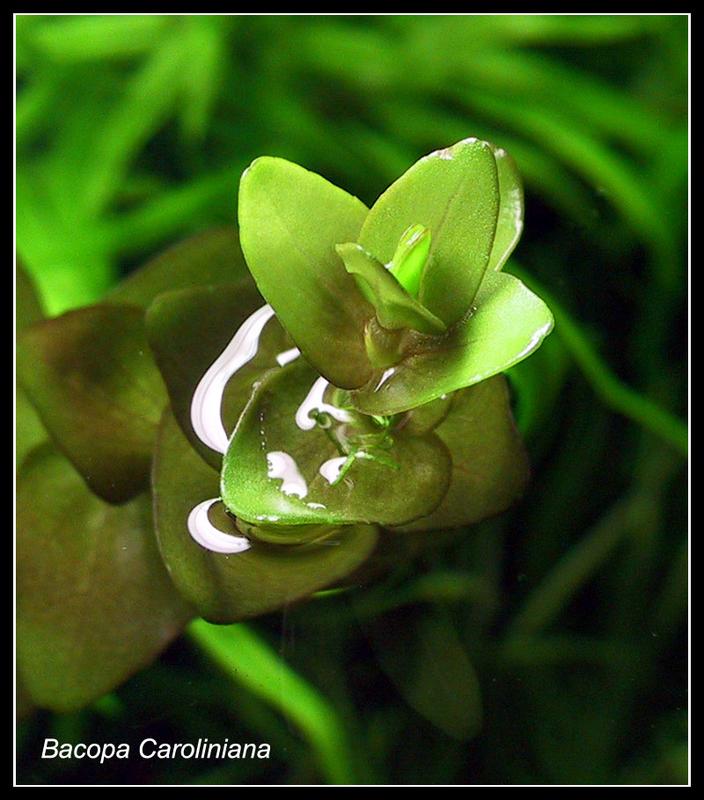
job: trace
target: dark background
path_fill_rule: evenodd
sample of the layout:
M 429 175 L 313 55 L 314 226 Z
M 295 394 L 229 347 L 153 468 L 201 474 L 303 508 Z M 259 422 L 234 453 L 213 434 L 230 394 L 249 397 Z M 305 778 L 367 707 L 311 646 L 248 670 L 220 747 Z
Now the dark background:
M 491 140 L 514 155 L 526 184 L 526 229 L 508 270 L 521 275 L 554 309 L 557 327 L 541 349 L 509 374 L 518 421 L 532 457 L 533 478 L 525 498 L 502 516 L 440 540 L 409 565 L 400 565 L 375 585 L 350 594 L 327 596 L 249 624 L 311 687 L 326 710 L 313 727 L 345 741 L 343 771 L 353 783 L 682 783 L 687 781 L 687 338 L 688 20 L 686 16 L 136 16 L 17 16 L 16 21 L 17 245 L 51 315 L 95 301 L 124 274 L 179 238 L 217 224 L 235 224 L 238 177 L 252 159 L 262 154 L 284 156 L 324 175 L 368 203 L 422 154 L 472 135 Z M 28 783 L 298 783 L 331 781 L 320 740 L 297 725 L 286 706 L 307 701 L 283 696 L 277 709 L 216 667 L 185 637 L 151 667 L 83 712 L 61 715 L 35 711 L 18 728 L 18 781 Z M 269 762 L 116 761 L 107 765 L 38 759 L 42 740 L 137 742 L 150 734 L 163 741 L 267 741 L 273 745 Z M 453 736 L 452 703 L 435 702 L 435 689 L 460 661 L 471 676 L 471 732 Z

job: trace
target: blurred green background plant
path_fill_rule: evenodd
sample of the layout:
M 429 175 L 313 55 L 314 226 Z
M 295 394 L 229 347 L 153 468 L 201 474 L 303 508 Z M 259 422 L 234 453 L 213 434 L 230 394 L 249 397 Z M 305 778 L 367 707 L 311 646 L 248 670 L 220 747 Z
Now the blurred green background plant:
M 518 422 L 531 452 L 534 476 L 526 497 L 510 511 L 462 534 L 438 537 L 437 546 L 371 587 L 350 593 L 325 593 L 312 602 L 248 624 L 218 628 L 197 622 L 158 662 L 88 709 L 72 714 L 34 713 L 17 728 L 19 782 L 248 783 L 358 782 L 419 783 L 681 783 L 687 781 L 687 355 L 688 19 L 686 15 L 314 16 L 16 16 L 16 246 L 51 315 L 96 301 L 114 282 L 166 245 L 215 224 L 234 224 L 240 172 L 259 154 L 283 156 L 322 174 L 368 203 L 422 154 L 467 136 L 489 139 L 513 154 L 526 183 L 526 230 L 508 266 L 544 297 L 555 313 L 556 330 L 536 354 L 509 372 Z M 106 765 L 38 759 L 46 735 L 69 741 L 138 742 L 148 734 L 170 741 L 270 741 L 273 755 L 269 762 L 119 761 Z

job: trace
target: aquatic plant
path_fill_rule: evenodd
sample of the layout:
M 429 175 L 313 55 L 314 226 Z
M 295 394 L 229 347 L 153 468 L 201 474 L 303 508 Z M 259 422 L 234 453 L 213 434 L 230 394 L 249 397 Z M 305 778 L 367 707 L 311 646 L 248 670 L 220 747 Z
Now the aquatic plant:
M 214 231 L 182 243 L 133 274 L 98 303 L 39 322 L 28 280 L 18 283 L 25 326 L 18 343 L 18 379 L 42 424 L 41 439 L 21 468 L 18 529 L 18 656 L 22 682 L 37 705 L 71 709 L 99 697 L 157 654 L 194 613 L 212 622 L 231 623 L 280 608 L 325 588 L 356 583 L 422 546 L 429 532 L 466 526 L 503 510 L 526 488 L 528 460 L 513 421 L 503 371 L 533 353 L 553 326 L 547 306 L 518 279 L 502 270 L 524 225 L 521 179 L 505 150 L 469 138 L 421 158 L 380 196 L 371 209 L 323 178 L 283 159 L 260 157 L 242 175 L 239 197 L 240 249 L 234 228 Z
M 516 160 L 526 188 L 526 223 L 520 246 L 505 268 L 550 304 L 556 328 L 536 353 L 506 372 L 513 412 L 531 460 L 530 488 L 505 512 L 468 528 L 395 535 L 385 528 L 363 570 L 344 580 L 361 591 L 332 589 L 246 622 L 217 626 L 196 618 L 152 664 L 99 700 L 70 713 L 28 712 L 20 674 L 17 781 L 35 783 L 314 783 L 609 784 L 686 783 L 688 772 L 687 210 L 689 21 L 686 15 L 376 15 L 372 16 L 34 15 L 16 16 L 16 239 L 18 252 L 49 316 L 107 300 L 106 293 L 153 254 L 201 230 L 234 223 L 238 178 L 255 157 L 269 153 L 307 166 L 370 204 L 422 154 L 471 134 L 504 146 Z M 56 465 L 54 489 L 27 462 L 18 475 L 18 518 L 64 516 L 31 540 L 27 564 L 20 547 L 18 570 L 25 605 L 33 596 L 29 574 L 46 587 L 33 613 L 53 614 L 34 638 L 44 648 L 33 663 L 49 675 L 100 669 L 98 647 L 112 620 L 130 649 L 145 647 L 121 631 L 133 608 L 135 629 L 162 586 L 155 570 L 151 588 L 136 562 L 129 585 L 119 564 L 106 576 L 107 556 L 87 562 L 74 582 L 87 595 L 79 610 L 58 576 L 88 546 L 113 553 L 117 506 L 96 504 L 76 472 Z M 175 742 L 264 740 L 272 742 L 272 758 L 259 764 L 124 760 L 94 768 L 87 760 L 41 759 L 45 739 L 128 742 L 135 754 L 146 735 Z M 21 390 L 17 394 L 18 463 L 49 437 Z M 233 254 L 228 279 L 200 267 L 204 284 L 243 276 L 243 261 Z M 111 415 L 107 425 L 125 438 L 126 450 L 141 442 Z M 122 587 L 122 604 L 109 602 L 91 584 Z M 152 524 L 146 496 L 132 530 Z M 243 316 L 223 325 L 223 351 Z M 36 315 L 19 286 L 20 317 Z M 213 479 L 201 499 L 219 495 L 219 474 Z M 68 632 L 61 625 L 69 614 L 85 624 Z M 154 552 L 152 531 L 141 559 Z M 264 302 L 254 295 L 248 314 Z

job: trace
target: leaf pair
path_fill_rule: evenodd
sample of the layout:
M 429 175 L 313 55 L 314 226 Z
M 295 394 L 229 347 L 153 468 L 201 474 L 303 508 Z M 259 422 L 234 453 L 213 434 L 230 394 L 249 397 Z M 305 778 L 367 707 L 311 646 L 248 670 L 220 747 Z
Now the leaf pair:
M 155 544 L 149 496 L 144 492 L 122 506 L 109 505 L 93 494 L 72 466 L 47 440 L 48 434 L 21 386 L 17 390 L 17 545 L 16 549 L 18 678 L 30 703 L 60 711 L 76 709 L 104 694 L 154 658 L 177 635 L 193 613 L 171 583 Z M 75 402 L 90 381 L 101 376 L 114 386 L 106 362 L 84 353 L 101 342 L 103 333 L 128 332 L 122 344 L 132 340 L 130 307 L 119 326 L 104 330 L 100 307 L 91 318 L 95 324 L 79 347 L 81 327 L 72 314 L 55 323 L 43 321 L 39 304 L 30 281 L 17 264 L 17 331 L 23 345 L 18 351 L 18 374 L 38 374 L 28 387 L 33 401 L 44 411 L 82 467 L 91 465 L 86 455 L 76 449 L 81 424 L 88 432 L 107 428 L 100 412 L 112 410 L 104 395 L 86 408 Z M 125 352 L 115 340 L 103 355 Z M 121 492 L 135 480 L 127 478 L 111 487 Z M 108 474 L 96 460 L 99 484 Z M 125 461 L 111 463 L 114 476 L 118 465 L 125 468 Z M 128 453 L 125 441 L 113 445 Z M 129 368 L 120 375 L 122 381 L 132 374 Z M 55 405 L 49 409 L 49 396 L 55 397 Z M 69 411 L 61 410 L 66 399 Z M 84 362 L 76 354 L 86 354 Z M 106 447 L 97 450 L 105 456 Z
M 193 499 L 194 503 L 220 495 L 233 514 L 251 524 L 247 531 L 259 539 L 294 544 L 307 536 L 308 526 L 351 526 L 366 523 L 420 530 L 467 525 L 507 507 L 523 487 L 527 474 L 526 457 L 513 425 L 504 378 L 498 377 L 400 416 L 387 436 L 368 418 L 349 407 L 343 410 L 355 424 L 343 424 L 328 414 L 316 415 L 317 406 L 344 405 L 345 395 L 323 385 L 318 403 L 305 403 L 319 376 L 300 358 L 283 366 L 277 358 L 292 345 L 274 318 L 262 329 L 256 354 L 230 381 L 223 396 L 222 417 L 228 435 L 233 432 L 218 485 L 216 472 Z M 171 409 L 188 440 L 213 468 L 220 470 L 220 456 L 199 443 L 191 424 L 190 406 L 196 384 L 255 303 L 232 286 L 194 288 L 161 294 L 147 314 L 148 337 L 168 389 Z M 182 507 L 179 534 L 188 553 L 199 550 L 188 538 L 184 521 L 190 509 Z M 184 494 L 163 477 L 154 486 L 166 496 Z M 336 482 L 334 470 L 348 461 L 346 474 Z M 184 457 L 173 469 L 189 471 Z M 161 454 L 161 444 L 157 445 L 157 459 L 173 457 Z M 295 483 L 286 486 L 286 468 Z M 207 554 L 218 563 L 226 557 Z M 277 474 L 275 461 L 283 471 Z
M 512 161 L 506 152 L 480 140 L 468 139 L 422 158 L 383 193 L 369 211 L 360 201 L 307 170 L 278 158 L 258 158 L 241 177 L 239 213 L 243 254 L 261 292 L 309 363 L 335 386 L 354 390 L 351 401 L 363 412 L 386 415 L 404 411 L 497 374 L 529 355 L 553 327 L 552 316 L 544 303 L 515 278 L 500 271 L 520 236 L 523 222 L 522 186 Z M 428 373 L 432 379 L 418 381 L 418 376 Z

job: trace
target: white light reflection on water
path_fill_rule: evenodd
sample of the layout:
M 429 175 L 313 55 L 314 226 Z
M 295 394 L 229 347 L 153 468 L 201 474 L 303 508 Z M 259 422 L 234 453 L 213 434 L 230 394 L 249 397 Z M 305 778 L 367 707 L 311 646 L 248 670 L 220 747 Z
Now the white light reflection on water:
M 342 468 L 347 460 L 347 456 L 342 456 L 327 460 L 319 467 L 319 472 L 326 481 L 331 485 L 339 476 Z
M 326 390 L 329 385 L 328 381 L 324 377 L 319 377 L 313 384 L 306 397 L 297 410 L 295 416 L 295 421 L 298 427 L 302 430 L 312 430 L 316 425 L 316 421 L 311 416 L 311 412 L 316 411 L 328 414 L 335 419 L 341 422 L 348 422 L 352 420 L 351 415 L 346 411 L 324 402 L 323 398 Z
M 194 393 L 191 404 L 191 423 L 196 434 L 206 445 L 217 452 L 225 453 L 228 447 L 229 437 L 224 428 L 221 415 L 222 398 L 227 384 L 232 375 L 250 361 L 257 353 L 260 335 L 265 325 L 274 315 L 273 309 L 267 304 L 252 314 L 241 326 L 223 352 L 207 371 L 200 381 Z
M 295 347 L 288 350 L 282 352 L 277 355 L 276 358 L 277 363 L 282 367 L 291 362 L 297 359 L 300 355 L 300 350 Z
M 213 552 L 224 554 L 233 554 L 243 552 L 251 548 L 251 542 L 245 537 L 228 534 L 216 528 L 210 521 L 208 514 L 209 510 L 215 503 L 220 502 L 219 497 L 201 502 L 192 509 L 188 517 L 187 524 L 190 535 L 201 546 Z
M 274 451 L 267 453 L 268 473 L 269 478 L 282 480 L 281 490 L 284 494 L 304 498 L 308 493 L 307 483 L 301 474 L 299 469 L 295 461 L 288 453 L 281 451 Z
M 385 370 L 375 388 L 374 387 L 374 392 L 379 391 L 384 384 L 395 374 L 396 370 L 394 367 L 392 367 Z

